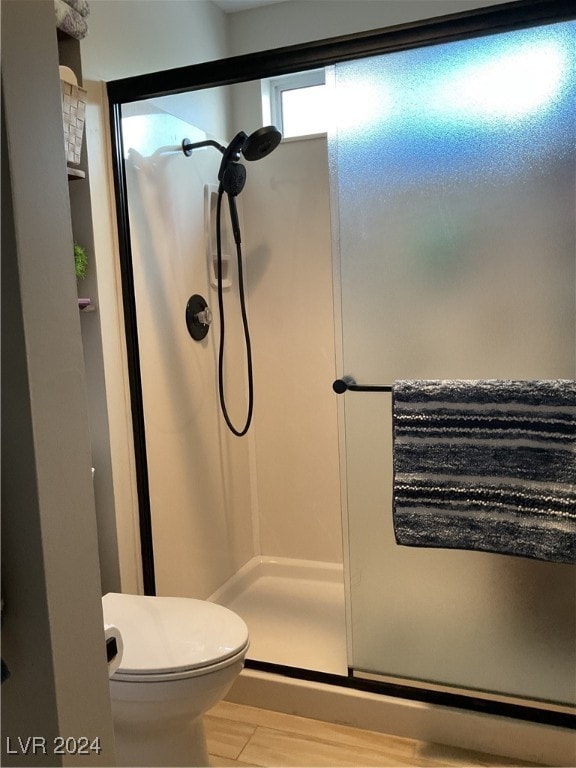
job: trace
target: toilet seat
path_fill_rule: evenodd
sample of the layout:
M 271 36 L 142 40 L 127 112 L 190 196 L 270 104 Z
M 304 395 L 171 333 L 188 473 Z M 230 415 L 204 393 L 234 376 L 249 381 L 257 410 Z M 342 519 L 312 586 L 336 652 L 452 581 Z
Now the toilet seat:
M 123 661 L 111 679 L 129 682 L 160 682 L 204 675 L 230 665 L 243 658 L 249 643 L 247 626 L 241 618 L 227 608 L 210 602 L 188 598 L 170 597 L 156 597 L 110 593 L 102 598 L 104 624 L 113 624 L 120 630 L 124 643 Z

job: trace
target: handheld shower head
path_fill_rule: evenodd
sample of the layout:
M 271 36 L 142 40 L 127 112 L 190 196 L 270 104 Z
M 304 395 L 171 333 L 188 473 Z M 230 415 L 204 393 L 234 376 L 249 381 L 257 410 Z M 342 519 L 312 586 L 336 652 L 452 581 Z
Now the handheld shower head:
M 223 189 L 229 196 L 236 197 L 243 190 L 246 180 L 246 169 L 241 163 L 235 162 L 230 162 L 222 169 L 220 182 Z
M 218 173 L 218 179 L 222 181 L 225 172 L 230 165 L 239 161 L 242 149 L 248 138 L 247 133 L 240 131 L 223 151 L 223 155 Z

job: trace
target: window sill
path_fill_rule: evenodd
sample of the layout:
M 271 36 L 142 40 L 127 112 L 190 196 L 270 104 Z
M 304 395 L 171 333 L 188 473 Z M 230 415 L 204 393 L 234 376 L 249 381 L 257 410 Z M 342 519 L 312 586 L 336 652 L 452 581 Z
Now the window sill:
M 300 135 L 295 136 L 283 137 L 282 143 L 289 143 L 297 141 L 315 139 L 326 139 L 328 134 L 324 132 L 310 134 Z

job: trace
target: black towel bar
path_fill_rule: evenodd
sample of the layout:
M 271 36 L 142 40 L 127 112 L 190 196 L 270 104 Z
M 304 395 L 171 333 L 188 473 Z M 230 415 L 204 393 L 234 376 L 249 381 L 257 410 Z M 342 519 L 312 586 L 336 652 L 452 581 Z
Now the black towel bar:
M 392 385 L 357 385 L 354 379 L 350 376 L 344 376 L 340 379 L 334 380 L 332 387 L 335 393 L 342 394 L 347 391 L 366 392 L 392 392 Z

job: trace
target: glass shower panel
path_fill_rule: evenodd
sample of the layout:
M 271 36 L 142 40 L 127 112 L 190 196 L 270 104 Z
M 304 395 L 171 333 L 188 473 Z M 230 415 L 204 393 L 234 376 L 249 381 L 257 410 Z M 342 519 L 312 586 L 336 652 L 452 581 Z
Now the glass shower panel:
M 576 377 L 575 185 L 575 23 L 564 23 L 401 52 L 338 65 L 335 70 L 336 130 L 329 145 L 334 198 L 339 210 L 339 229 L 343 372 L 361 384 L 392 384 L 395 379 L 533 379 Z M 388 393 L 350 393 L 345 396 L 345 417 L 352 668 L 358 672 L 562 703 L 573 702 L 576 689 L 574 567 L 486 553 L 406 548 L 394 544 L 391 501 L 391 402 Z

